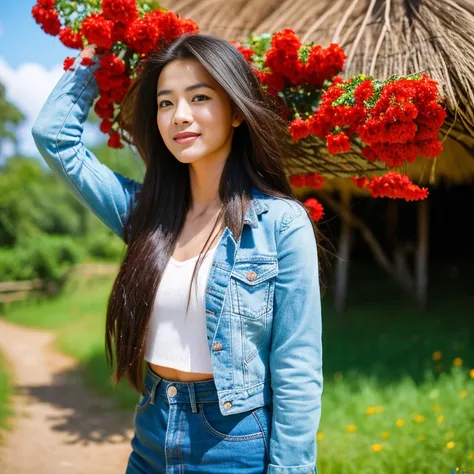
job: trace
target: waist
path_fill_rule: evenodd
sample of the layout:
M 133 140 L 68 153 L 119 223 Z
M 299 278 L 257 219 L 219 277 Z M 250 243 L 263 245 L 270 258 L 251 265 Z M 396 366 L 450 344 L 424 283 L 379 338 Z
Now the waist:
M 193 398 L 195 403 L 219 402 L 217 388 L 213 379 L 201 381 L 192 381 L 186 382 L 182 381 L 170 380 L 161 377 L 152 370 L 149 364 L 147 364 L 145 376 L 145 386 L 151 391 L 155 386 L 154 393 L 155 398 L 159 398 L 167 402 L 178 403 L 193 403 Z

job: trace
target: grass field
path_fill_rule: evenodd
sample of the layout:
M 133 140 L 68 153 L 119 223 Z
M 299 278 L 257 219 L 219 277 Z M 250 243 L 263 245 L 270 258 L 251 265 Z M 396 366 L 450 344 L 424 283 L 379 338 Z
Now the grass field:
M 3 438 L 3 434 L 4 430 L 8 430 L 10 428 L 9 421 L 12 414 L 10 397 L 12 389 L 11 377 L 11 373 L 7 368 L 5 359 L 0 352 L 0 445 Z
M 464 277 L 450 278 L 442 266 L 432 271 L 428 311 L 423 314 L 417 313 L 411 301 L 372 268 L 359 266 L 351 281 L 348 311 L 341 316 L 332 311 L 329 292 L 323 305 L 324 390 L 322 415 L 318 439 L 318 466 L 321 474 L 424 473 L 451 473 L 457 467 L 474 472 L 474 335 L 472 281 Z M 113 279 L 105 278 L 88 281 L 73 281 L 63 295 L 53 300 L 12 306 L 5 311 L 4 317 L 16 323 L 53 330 L 57 335 L 57 345 L 60 350 L 77 358 L 83 370 L 86 383 L 100 392 L 114 396 L 119 406 L 132 410 L 138 396 L 124 384 L 116 393 L 110 383 L 110 371 L 105 363 L 104 346 L 105 306 Z

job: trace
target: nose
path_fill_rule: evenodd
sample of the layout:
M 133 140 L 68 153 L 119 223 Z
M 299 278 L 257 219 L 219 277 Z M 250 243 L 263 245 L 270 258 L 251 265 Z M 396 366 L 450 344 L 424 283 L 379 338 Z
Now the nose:
M 189 124 L 193 122 L 193 120 L 191 108 L 185 99 L 179 101 L 176 107 L 174 117 L 174 124 L 179 125 L 185 123 Z

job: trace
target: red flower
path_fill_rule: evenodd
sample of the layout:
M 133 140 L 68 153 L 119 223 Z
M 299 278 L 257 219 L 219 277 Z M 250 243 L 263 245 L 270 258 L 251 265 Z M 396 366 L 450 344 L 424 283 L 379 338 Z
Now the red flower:
M 322 188 L 323 185 L 326 180 L 326 178 L 325 177 L 320 175 L 316 172 L 306 175 L 306 180 L 307 186 L 317 189 Z
M 74 49 L 82 49 L 83 45 L 83 41 L 80 32 L 73 32 L 69 26 L 60 29 L 59 38 L 62 43 L 67 47 Z
M 290 178 L 290 184 L 296 187 L 297 187 L 301 188 L 306 186 L 306 179 L 304 175 L 300 175 L 296 174 L 297 175 L 291 175 Z
M 81 31 L 89 43 L 93 43 L 106 49 L 110 49 L 113 45 L 112 32 L 114 24 L 112 21 L 108 20 L 101 14 L 94 13 L 83 19 Z
M 233 44 L 245 58 L 247 62 L 248 61 L 251 61 L 252 56 L 256 53 L 254 51 L 252 48 L 243 46 L 240 42 L 233 40 L 231 40 L 231 44 Z
M 324 216 L 324 209 L 317 199 L 313 198 L 308 198 L 304 203 L 304 204 L 308 210 L 310 215 L 313 220 L 318 221 Z
M 125 39 L 128 47 L 141 54 L 147 54 L 151 51 L 157 48 L 158 39 L 161 33 L 154 19 L 157 16 L 152 16 L 148 13 L 141 18 L 136 19 L 133 23 L 130 24 L 126 32 Z
M 281 74 L 288 80 L 290 84 L 296 85 L 300 82 L 302 73 L 304 66 L 300 61 L 298 55 L 298 51 L 301 46 L 301 42 L 293 30 L 289 29 L 284 30 L 273 34 L 271 41 L 271 48 L 266 53 L 265 66 L 270 68 L 272 72 Z
M 110 136 L 107 143 L 110 148 L 114 148 L 118 149 L 119 148 L 123 148 L 124 146 L 121 142 L 121 137 L 119 132 L 115 130 Z
M 32 9 L 32 15 L 36 22 L 41 25 L 41 27 L 45 33 L 55 36 L 59 34 L 61 26 L 58 13 L 56 10 L 42 7 L 40 4 L 35 4 Z
M 120 22 L 115 22 L 112 31 L 112 42 L 115 43 L 119 41 L 121 42 L 125 42 L 125 37 L 128 25 L 124 24 Z
M 63 63 L 63 69 L 66 71 L 70 69 L 73 64 L 75 60 L 75 58 L 71 57 L 66 57 L 66 58 Z
M 285 82 L 284 78 L 282 74 L 277 72 L 271 72 L 269 73 L 262 73 L 260 76 L 261 83 L 268 86 L 272 92 L 282 92 L 285 86 Z
M 345 152 L 350 151 L 351 147 L 350 141 L 348 136 L 343 132 L 336 134 L 329 134 L 326 136 L 327 140 L 327 145 L 329 153 L 334 154 L 344 153 Z
M 108 74 L 113 75 L 120 75 L 124 73 L 126 68 L 125 62 L 113 53 L 110 53 L 105 55 L 100 58 L 100 65 Z
M 109 134 L 112 128 L 113 122 L 107 119 L 103 119 L 105 120 L 102 120 L 99 127 L 101 131 L 105 134 Z
M 310 132 L 308 122 L 304 120 L 300 119 L 296 119 L 291 122 L 290 127 L 290 133 L 293 139 L 297 142 L 301 139 L 302 139 L 306 138 L 309 134 Z
M 99 117 L 103 119 L 108 118 L 113 118 L 114 114 L 114 108 L 112 103 L 111 103 L 102 95 L 97 101 L 94 106 L 94 110 L 98 116 Z
M 104 16 L 106 18 L 115 22 L 119 22 L 126 25 L 130 23 L 135 20 L 138 16 L 138 8 L 137 10 L 136 0 L 102 0 L 101 4 Z
M 357 188 L 362 189 L 366 187 L 369 182 L 368 178 L 364 176 L 360 177 L 351 177 L 350 179 L 356 184 Z
M 327 48 L 323 48 L 318 45 L 314 45 L 310 48 L 307 61 L 303 67 L 303 71 L 304 80 L 309 84 L 316 86 L 321 86 L 325 81 L 330 79 L 342 70 L 346 56 L 344 52 L 340 46 L 336 44 L 332 44 Z
M 82 58 L 80 65 L 90 66 L 96 63 L 90 58 L 86 57 Z
M 321 188 L 326 180 L 326 178 L 320 175 L 316 172 L 312 173 L 306 174 L 295 174 L 290 177 L 290 182 L 293 186 L 298 187 L 310 187 L 316 189 Z
M 422 188 L 412 183 L 406 175 L 401 175 L 393 171 L 391 171 L 384 175 L 379 177 L 373 177 L 372 180 L 368 185 L 373 197 L 386 197 L 394 199 L 399 198 L 403 198 L 408 201 L 424 199 L 428 196 L 428 192 L 427 188 Z
M 442 141 L 435 139 L 429 140 L 417 142 L 418 150 L 419 155 L 426 158 L 434 158 L 438 156 L 442 152 L 443 148 Z
M 55 0 L 38 0 L 37 3 L 42 7 L 47 9 L 51 9 L 55 8 Z
M 366 79 L 359 84 L 356 88 L 354 92 L 354 97 L 356 104 L 360 105 L 364 105 L 364 102 L 369 100 L 373 96 L 374 92 L 373 84 L 370 79 Z

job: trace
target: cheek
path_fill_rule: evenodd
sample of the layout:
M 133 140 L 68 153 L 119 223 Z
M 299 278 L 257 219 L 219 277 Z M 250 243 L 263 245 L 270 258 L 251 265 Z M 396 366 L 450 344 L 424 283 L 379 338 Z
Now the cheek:
M 157 117 L 157 124 L 158 130 L 164 141 L 167 142 L 167 128 L 163 117 L 159 115 Z

